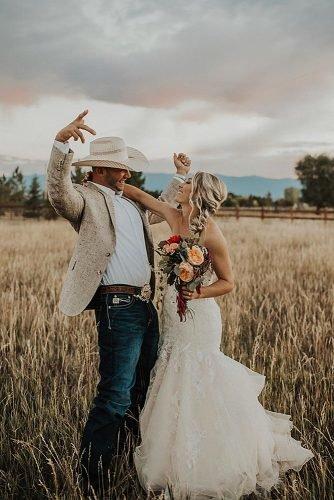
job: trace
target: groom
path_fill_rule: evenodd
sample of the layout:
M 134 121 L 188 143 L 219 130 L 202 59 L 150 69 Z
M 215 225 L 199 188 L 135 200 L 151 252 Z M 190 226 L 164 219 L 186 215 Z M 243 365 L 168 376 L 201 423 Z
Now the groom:
M 84 473 L 93 485 L 97 486 L 99 470 L 106 471 L 116 448 L 118 432 L 127 412 L 143 406 L 149 381 L 150 372 L 156 360 L 159 331 L 157 313 L 152 302 L 155 287 L 153 242 L 149 224 L 162 221 L 158 216 L 148 214 L 139 206 L 122 196 L 124 184 L 131 176 L 131 171 L 142 171 L 148 164 L 148 160 L 140 151 L 126 146 L 123 140 L 117 137 L 103 137 L 90 142 L 90 155 L 72 164 L 73 152 L 67 142 L 71 139 L 85 141 L 83 130 L 95 135 L 95 131 L 85 124 L 86 110 L 56 135 L 47 171 L 47 186 L 49 199 L 57 213 L 69 221 L 78 234 L 77 244 L 70 262 L 60 298 L 60 308 L 65 315 L 74 316 L 86 309 L 95 309 L 98 334 L 100 361 L 99 365 L 100 381 L 83 433 L 81 445 L 81 463 Z M 174 155 L 176 174 L 160 198 L 173 203 L 179 187 L 189 170 L 190 161 L 184 154 Z M 71 184 L 71 165 L 90 166 L 89 180 L 82 185 Z

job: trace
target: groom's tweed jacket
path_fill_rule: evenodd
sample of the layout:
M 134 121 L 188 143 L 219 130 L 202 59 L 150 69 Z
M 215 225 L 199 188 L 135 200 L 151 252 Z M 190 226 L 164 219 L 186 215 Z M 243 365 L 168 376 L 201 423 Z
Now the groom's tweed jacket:
M 71 150 L 67 155 L 62 153 L 54 146 L 52 150 L 47 172 L 47 188 L 49 200 L 57 213 L 69 221 L 78 234 L 77 242 L 68 269 L 62 290 L 59 305 L 62 312 L 69 316 L 74 316 L 82 312 L 92 299 L 100 283 L 107 266 L 107 262 L 114 251 L 116 242 L 115 227 L 115 217 L 112 199 L 108 196 L 94 184 L 88 181 L 87 186 L 73 184 L 71 180 L 71 166 L 73 155 Z M 149 224 L 161 222 L 161 218 L 144 210 L 140 206 L 136 205 L 142 217 L 145 239 L 149 262 L 152 268 L 151 285 L 153 292 L 155 288 L 154 263 L 154 248 L 152 236 Z M 180 182 L 174 179 L 162 194 L 161 199 L 173 203 Z

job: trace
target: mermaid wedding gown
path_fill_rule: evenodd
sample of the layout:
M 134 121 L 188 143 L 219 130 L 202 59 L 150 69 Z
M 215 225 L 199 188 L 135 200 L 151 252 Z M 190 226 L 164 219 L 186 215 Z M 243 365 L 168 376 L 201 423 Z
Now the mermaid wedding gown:
M 193 314 L 182 324 L 176 312 L 176 292 L 174 286 L 168 286 L 163 303 L 159 356 L 151 375 L 151 381 L 145 405 L 140 416 L 141 443 L 134 453 L 135 466 L 142 486 L 147 491 L 172 491 L 175 499 L 192 498 L 238 499 L 243 495 L 262 490 L 269 490 L 279 483 L 279 476 L 289 469 L 299 470 L 314 455 L 289 435 L 293 426 L 289 415 L 267 411 L 259 404 L 258 397 L 264 385 L 265 377 L 224 355 L 220 350 L 222 326 L 220 309 L 213 298 L 192 300 L 189 304 Z M 210 274 L 208 282 L 213 280 Z

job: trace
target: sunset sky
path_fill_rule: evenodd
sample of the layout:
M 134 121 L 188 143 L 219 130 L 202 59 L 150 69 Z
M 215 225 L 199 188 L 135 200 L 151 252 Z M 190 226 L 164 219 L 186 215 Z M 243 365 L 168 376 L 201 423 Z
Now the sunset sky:
M 25 173 L 44 172 L 55 133 L 83 109 L 89 108 L 87 123 L 96 129 L 98 136 L 115 135 L 123 137 L 128 144 L 142 150 L 151 161 L 150 172 L 169 171 L 173 152 L 185 151 L 192 157 L 194 167 L 228 175 L 260 175 L 268 177 L 293 177 L 295 161 L 307 153 L 334 153 L 334 1 L 199 0 L 191 2 L 171 0 L 102 0 L 54 2 L 46 0 L 0 0 L 0 75 L 0 172 L 9 172 L 17 163 Z M 73 143 L 76 156 L 86 155 L 90 146 Z

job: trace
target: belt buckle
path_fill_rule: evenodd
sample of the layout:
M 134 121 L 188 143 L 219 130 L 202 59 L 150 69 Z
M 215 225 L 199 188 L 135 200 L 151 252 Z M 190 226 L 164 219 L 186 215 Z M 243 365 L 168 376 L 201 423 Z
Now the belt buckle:
M 142 301 L 147 302 L 150 300 L 152 291 L 151 287 L 149 283 L 145 284 L 144 285 L 141 289 L 141 290 L 140 294 L 135 294 L 134 296 Z

